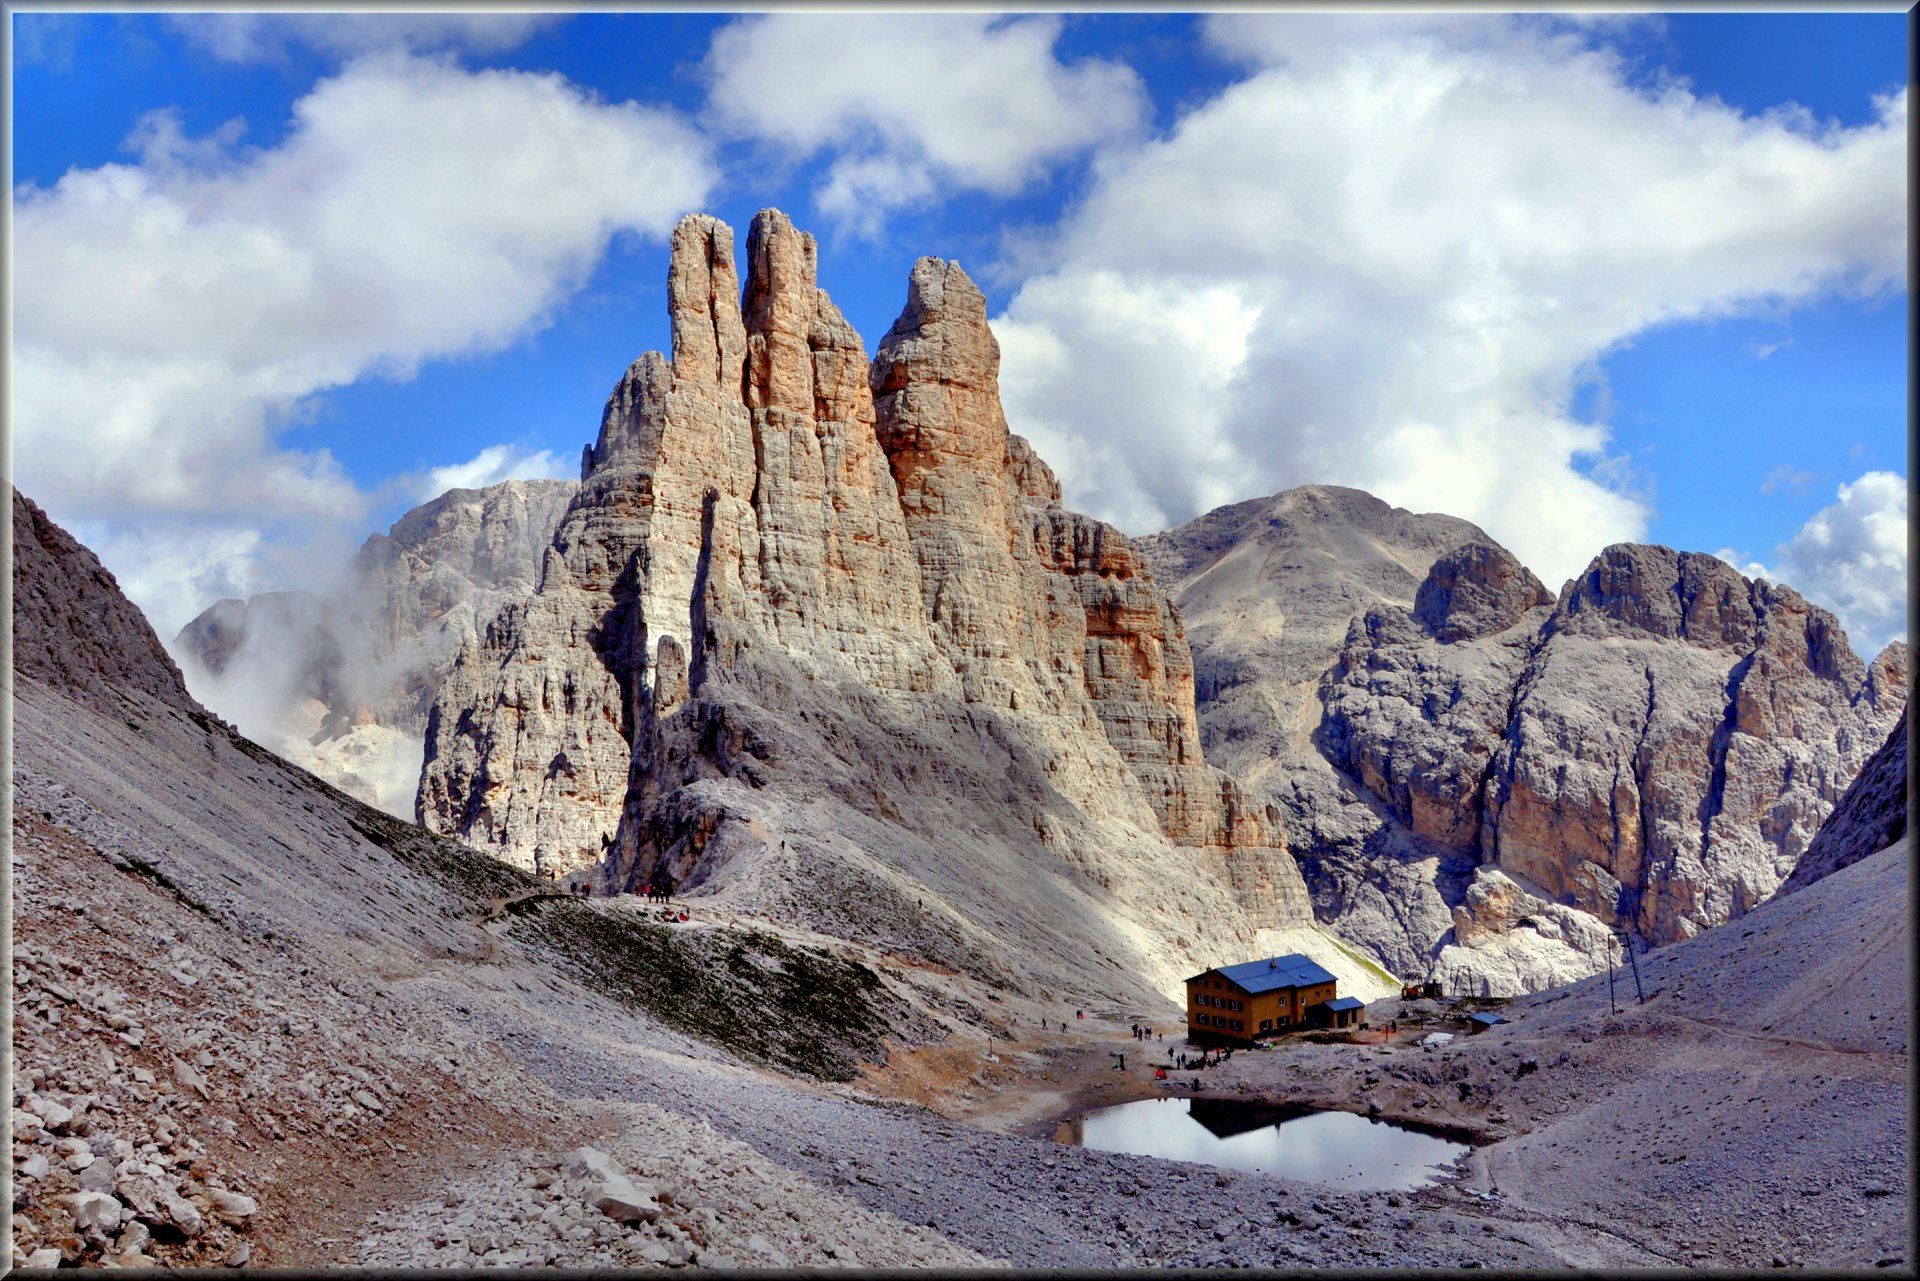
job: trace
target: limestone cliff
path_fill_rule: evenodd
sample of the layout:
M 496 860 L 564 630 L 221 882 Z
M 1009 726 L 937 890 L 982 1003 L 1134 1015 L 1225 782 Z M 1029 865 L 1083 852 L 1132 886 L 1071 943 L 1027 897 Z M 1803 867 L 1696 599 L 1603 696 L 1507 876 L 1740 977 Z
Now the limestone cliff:
M 1280 804 L 1320 919 L 1409 973 L 1427 967 L 1455 990 L 1507 993 L 1572 980 L 1603 966 L 1612 927 L 1658 946 L 1739 915 L 1775 891 L 1905 702 L 1906 646 L 1895 645 L 1868 666 L 1852 653 L 1833 618 L 1786 588 L 1747 580 L 1717 558 L 1646 546 L 1611 546 L 1556 599 L 1490 539 L 1435 518 L 1383 512 L 1334 491 L 1307 489 L 1264 501 L 1277 517 L 1260 529 L 1257 504 L 1242 504 L 1147 542 L 1169 569 L 1196 638 L 1207 745 Z M 1414 586 L 1376 567 L 1427 553 L 1422 537 L 1457 538 Z M 1271 675 L 1259 661 L 1290 631 L 1292 671 Z M 1393 549 L 1368 560 L 1317 554 L 1325 546 Z M 1308 506 L 1321 518 L 1309 531 L 1288 529 L 1282 514 Z M 1343 608 L 1352 612 L 1337 653 L 1323 641 Z
M 1779 896 L 1795 892 L 1900 840 L 1907 833 L 1910 804 L 1908 709 L 1903 709 L 1901 717 L 1826 820 L 1779 890 Z
M 172 645 L 191 688 L 251 737 L 369 803 L 412 816 L 427 710 L 457 653 L 504 604 L 531 591 L 540 560 L 574 486 L 566 482 L 516 479 L 480 490 L 454 489 L 408 512 L 384 534 L 372 534 L 337 578 L 319 591 L 274 592 L 215 603 L 183 628 Z
M 1238 778 L 1254 796 L 1280 810 L 1284 834 L 1311 896 L 1314 914 L 1399 974 L 1422 978 L 1431 966 L 1433 943 L 1448 931 L 1477 857 L 1420 835 L 1391 813 L 1392 787 L 1373 793 L 1351 772 L 1347 739 L 1362 719 L 1358 700 L 1337 687 L 1378 678 L 1356 654 L 1337 684 L 1329 684 L 1356 624 L 1364 629 L 1370 609 L 1409 613 L 1437 558 L 1468 543 L 1492 544 L 1482 530 L 1456 517 L 1409 513 L 1355 489 L 1307 486 L 1216 510 L 1184 526 L 1137 541 L 1142 556 L 1173 597 L 1193 645 L 1199 728 L 1207 760 Z M 1443 760 L 1467 725 L 1468 708 L 1456 714 L 1453 732 L 1428 744 Z M 1412 717 L 1378 712 L 1380 729 L 1419 719 L 1423 698 L 1415 697 Z M 1329 700 L 1342 712 L 1323 730 Z M 1424 625 L 1408 620 L 1408 633 L 1425 636 Z
M 10 696 L 13 677 L 30 677 L 74 700 L 110 715 L 136 705 L 135 695 L 201 716 L 205 711 L 186 691 L 177 667 L 160 644 L 143 614 L 121 594 L 116 580 L 92 552 L 51 521 L 40 507 L 15 488 L 13 492 L 13 561 Z
M 905 309 L 872 360 L 818 282 L 815 241 L 775 211 L 763 211 L 749 232 L 742 287 L 730 229 L 710 217 L 688 217 L 675 232 L 668 274 L 674 356 L 643 355 L 616 387 L 534 594 L 502 612 L 460 660 L 434 705 L 419 801 L 420 821 L 524 864 L 560 872 L 589 868 L 609 891 L 667 878 L 719 900 L 1007 979 L 1097 975 L 1164 986 L 1200 956 L 1236 955 L 1256 945 L 1256 930 L 1309 924 L 1305 893 L 1270 812 L 1203 760 L 1193 702 L 1193 665 L 1177 614 L 1120 532 L 1063 509 L 1053 475 L 1004 422 L 984 298 L 957 264 L 923 258 L 912 270 Z
M 1737 916 L 1775 892 L 1905 704 L 1906 649 L 1895 645 L 1870 668 L 1853 653 L 1834 618 L 1788 588 L 1748 580 L 1717 557 L 1640 545 L 1608 547 L 1564 593 L 1517 688 L 1514 719 L 1489 777 L 1483 821 L 1483 854 L 1565 902 L 1660 945 Z

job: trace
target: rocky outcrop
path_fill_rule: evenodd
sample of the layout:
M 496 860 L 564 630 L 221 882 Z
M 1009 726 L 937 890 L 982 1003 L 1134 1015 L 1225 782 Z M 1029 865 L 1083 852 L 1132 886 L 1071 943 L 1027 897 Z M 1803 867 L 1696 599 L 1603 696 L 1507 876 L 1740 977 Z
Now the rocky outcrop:
M 1504 549 L 1474 541 L 1441 556 L 1417 591 L 1412 612 L 1377 605 L 1353 623 L 1324 690 L 1319 742 L 1325 756 L 1387 808 L 1397 823 L 1452 854 L 1474 856 L 1480 845 L 1480 788 L 1507 731 L 1513 692 L 1554 597 Z
M 1904 705 L 1904 644 L 1881 656 L 1872 672 L 1853 654 L 1833 617 L 1785 587 L 1747 580 L 1717 557 L 1638 545 L 1607 548 L 1564 593 L 1517 690 L 1513 723 L 1488 781 L 1482 843 L 1485 856 L 1606 922 L 1625 924 L 1650 943 L 1667 943 L 1737 916 L 1774 893 Z
M 110 715 L 126 704 L 126 695 L 137 694 L 202 716 L 205 710 L 187 693 L 178 668 L 158 641 L 144 615 L 121 594 L 114 576 L 86 549 L 16 488 L 13 493 L 12 675 L 34 678 L 60 693 Z
M 878 938 L 926 961 L 1012 977 L 1036 954 L 1054 976 L 1123 970 L 1164 985 L 1203 950 L 1251 948 L 1256 929 L 1307 924 L 1306 896 L 1270 811 L 1203 760 L 1193 703 L 1194 669 L 1178 616 L 1120 531 L 1062 509 L 1054 476 L 1004 421 L 984 297 L 956 264 L 922 258 L 909 279 L 907 306 L 872 360 L 818 283 L 815 241 L 773 210 L 762 212 L 748 235 L 744 289 L 725 224 L 691 216 L 675 232 L 669 276 L 674 356 L 643 355 L 616 387 L 533 596 L 503 611 L 460 660 L 434 705 L 419 803 L 420 821 L 525 865 L 562 873 L 589 867 L 608 891 L 662 879 L 847 937 Z
M 1906 647 L 1896 644 L 1869 666 L 1853 655 L 1833 618 L 1786 588 L 1746 580 L 1717 558 L 1631 544 L 1609 548 L 1556 600 L 1510 556 L 1477 532 L 1380 509 L 1313 488 L 1264 500 L 1275 516 L 1262 528 L 1259 503 L 1229 509 L 1146 542 L 1170 572 L 1195 642 L 1206 744 L 1281 807 L 1319 918 L 1406 974 L 1428 970 L 1457 990 L 1502 994 L 1576 977 L 1604 966 L 1608 929 L 1626 927 L 1645 945 L 1666 943 L 1741 914 L 1776 890 L 1867 755 L 1905 705 Z M 1414 585 L 1381 569 L 1406 554 L 1411 529 L 1454 543 Z M 1343 606 L 1351 610 L 1343 644 L 1329 651 L 1324 639 Z M 1320 527 L 1302 530 L 1286 518 L 1302 507 L 1316 512 Z M 1287 682 L 1270 665 L 1298 663 Z
M 172 644 L 191 688 L 256 740 L 371 804 L 411 817 L 417 787 L 428 708 L 456 655 L 502 606 L 532 591 L 542 556 L 574 487 L 570 482 L 514 479 L 480 490 L 454 489 L 400 517 L 386 534 L 371 534 L 341 574 L 322 590 L 261 593 L 248 600 L 219 600 L 183 628 Z
M 1356 489 L 1309 486 L 1219 509 L 1174 530 L 1137 540 L 1143 558 L 1170 593 L 1184 622 L 1195 660 L 1197 711 L 1206 759 L 1239 779 L 1254 797 L 1279 809 L 1283 831 L 1311 896 L 1314 915 L 1398 974 L 1422 978 L 1431 964 L 1433 943 L 1452 928 L 1452 908 L 1462 897 L 1478 856 L 1420 836 L 1391 813 L 1391 786 L 1376 794 L 1330 757 L 1365 751 L 1352 733 L 1364 719 L 1385 735 L 1410 730 L 1426 700 L 1408 686 L 1407 716 L 1388 708 L 1363 717 L 1359 701 L 1338 687 L 1390 679 L 1355 652 L 1335 685 L 1328 684 L 1357 625 L 1364 631 L 1370 609 L 1397 613 L 1403 625 L 1382 624 L 1424 645 L 1434 663 L 1441 650 L 1421 624 L 1405 620 L 1437 559 L 1466 544 L 1492 545 L 1484 531 L 1455 517 L 1407 512 Z M 1435 760 L 1416 771 L 1397 763 L 1387 770 L 1439 782 L 1473 710 L 1458 710 L 1453 728 L 1425 744 Z M 1453 667 L 1480 662 L 1478 650 L 1444 655 Z M 1323 730 L 1329 695 L 1344 709 L 1340 721 Z M 1409 788 L 1403 802 L 1409 815 L 1415 800 Z
M 1908 831 L 1909 787 L 1908 712 L 1906 708 L 1880 748 L 1874 753 L 1810 843 L 1779 890 L 1779 896 L 1795 892 L 1828 875 L 1898 842 Z
M 415 735 L 422 734 L 434 692 L 461 647 L 472 642 L 501 606 L 530 592 L 553 531 L 576 486 L 557 480 L 508 480 L 483 489 L 454 489 L 406 513 L 384 534 L 370 535 L 349 564 L 345 586 L 371 642 L 356 659 L 363 672 L 373 658 L 378 687 L 361 692 L 374 709 L 379 722 Z

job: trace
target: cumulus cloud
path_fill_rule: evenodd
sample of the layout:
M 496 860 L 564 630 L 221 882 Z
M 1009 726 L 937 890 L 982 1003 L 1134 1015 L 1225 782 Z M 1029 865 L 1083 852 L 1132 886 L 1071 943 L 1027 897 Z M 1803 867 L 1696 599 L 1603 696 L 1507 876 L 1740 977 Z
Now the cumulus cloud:
M 1900 287 L 1906 275 L 1905 95 L 1876 99 L 1877 120 L 1857 128 L 1818 127 L 1796 112 L 1753 117 L 1672 84 L 1637 90 L 1593 33 L 1607 26 L 1475 15 L 1216 15 L 1208 38 L 1252 67 L 1245 78 L 1184 114 L 1167 135 L 1102 153 L 1088 194 L 1028 263 L 1043 261 L 998 316 L 1009 421 L 1058 466 L 1070 500 L 1137 533 L 1189 519 L 1216 504 L 1311 481 L 1361 486 L 1397 504 L 1474 519 L 1552 584 L 1576 574 L 1600 545 L 1644 535 L 1650 503 L 1610 448 L 1606 424 L 1573 411 L 1602 358 L 1656 325 L 1765 308 L 1769 315 L 1838 290 L 1862 295 Z
M 327 452 L 288 447 L 277 438 L 313 394 L 371 375 L 407 378 L 421 361 L 499 349 L 540 325 L 586 280 L 617 232 L 665 235 L 682 212 L 703 202 L 716 177 L 705 141 L 675 115 L 630 103 L 604 104 L 557 75 L 465 70 L 447 60 L 384 52 L 357 59 L 297 101 L 286 141 L 272 149 L 248 148 L 238 121 L 199 139 L 186 137 L 172 113 L 151 115 L 127 141 L 133 162 L 70 171 L 53 186 L 16 190 L 12 419 L 18 482 L 62 522 L 100 530 L 97 549 L 166 634 L 200 609 L 213 582 L 232 594 L 261 581 L 275 549 L 363 534 L 368 499 Z
M 414 488 L 414 497 L 424 503 L 452 489 L 480 489 L 511 479 L 571 478 L 573 470 L 550 450 L 529 452 L 516 445 L 500 444 L 484 448 L 473 458 L 465 462 L 430 469 Z
M 239 63 L 282 62 L 294 47 L 304 47 L 320 54 L 351 56 L 382 49 L 490 54 L 516 48 L 543 30 L 565 21 L 568 15 L 504 13 L 221 13 L 169 14 L 167 21 L 179 35 L 219 60 Z
M 819 212 L 858 231 L 874 231 L 888 211 L 928 201 L 936 191 L 970 189 L 1010 196 L 1042 177 L 1053 163 L 1138 130 L 1148 105 L 1143 83 L 1131 67 L 1094 57 L 1063 64 L 1053 53 L 1063 19 L 956 13 L 769 14 L 744 18 L 716 33 L 704 65 L 712 111 L 723 129 L 781 146 L 798 159 L 836 152 L 814 194 Z
M 1773 568 L 1726 550 L 1716 553 L 1748 575 L 1786 583 L 1839 618 L 1855 648 L 1868 658 L 1889 642 L 1907 638 L 1908 602 L 1908 485 L 1905 477 L 1886 471 L 1872 471 L 1838 488 L 1836 501 L 1813 515 L 1790 541 L 1776 548 Z

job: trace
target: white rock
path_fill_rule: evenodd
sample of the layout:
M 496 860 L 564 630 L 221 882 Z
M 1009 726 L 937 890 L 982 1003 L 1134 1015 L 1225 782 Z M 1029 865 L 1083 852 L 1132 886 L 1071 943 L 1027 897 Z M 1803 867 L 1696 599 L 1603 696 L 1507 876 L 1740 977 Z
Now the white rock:
M 62 1259 L 61 1250 L 53 1247 L 43 1247 L 30 1253 L 22 1267 L 28 1269 L 57 1268 Z
M 113 1231 L 121 1224 L 125 1207 L 114 1197 L 104 1192 L 82 1191 L 67 1198 L 76 1226 L 82 1231 L 97 1230 L 104 1233 Z
M 624 1177 L 624 1172 L 607 1154 L 591 1147 L 583 1146 L 569 1154 L 565 1167 L 568 1177 L 575 1179 L 603 1181 L 617 1177 Z
M 604 1214 L 622 1223 L 653 1222 L 659 1218 L 661 1211 L 658 1202 L 621 1175 L 602 1181 L 593 1197 L 592 1204 Z
M 125 1254 L 143 1253 L 151 1240 L 151 1235 L 145 1224 L 136 1218 L 128 1222 L 122 1229 L 116 1242 L 118 1253 Z
M 39 1094 L 29 1094 L 27 1101 L 27 1110 L 37 1116 L 48 1130 L 59 1131 L 69 1124 L 73 1116 L 73 1110 Z
M 215 1216 L 232 1226 L 241 1226 L 257 1212 L 257 1205 L 253 1198 L 224 1189 L 208 1189 L 204 1194 L 210 1209 Z

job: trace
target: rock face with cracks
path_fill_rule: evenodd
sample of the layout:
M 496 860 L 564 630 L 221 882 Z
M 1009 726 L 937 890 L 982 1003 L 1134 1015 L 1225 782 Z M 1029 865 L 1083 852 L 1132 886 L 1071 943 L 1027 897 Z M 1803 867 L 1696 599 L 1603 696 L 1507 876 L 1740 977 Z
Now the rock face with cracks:
M 1576 979 L 1604 967 L 1610 929 L 1627 928 L 1643 946 L 1665 944 L 1741 914 L 1775 892 L 1905 703 L 1907 648 L 1897 643 L 1867 665 L 1853 654 L 1833 617 L 1786 588 L 1745 579 L 1718 558 L 1639 544 L 1609 547 L 1556 599 L 1505 551 L 1460 521 L 1402 512 L 1353 492 L 1311 487 L 1222 511 L 1143 543 L 1191 623 L 1200 670 L 1200 716 L 1210 754 L 1278 803 L 1321 919 L 1404 973 L 1430 972 L 1452 990 L 1505 995 Z M 1344 640 L 1327 644 L 1344 615 Z
M 617 385 L 533 595 L 503 611 L 457 665 L 435 704 L 419 798 L 420 821 L 525 865 L 561 872 L 590 868 L 603 890 L 664 881 L 854 938 L 880 932 L 940 964 L 1006 974 L 1098 975 L 1168 987 L 1194 968 L 1257 946 L 1257 930 L 1310 924 L 1306 896 L 1271 810 L 1202 758 L 1191 660 L 1178 615 L 1123 534 L 1063 508 L 1053 474 L 1005 424 L 984 297 L 957 264 L 924 258 L 912 269 L 906 306 L 872 360 L 818 282 L 815 241 L 775 211 L 763 211 L 748 234 L 743 289 L 730 229 L 711 217 L 687 217 L 674 234 L 669 280 L 674 356 L 643 355 Z
M 219 601 L 184 627 L 172 643 L 190 686 L 214 709 L 228 712 L 251 737 L 368 802 L 411 818 L 422 757 L 422 739 L 431 702 L 458 653 L 502 606 L 531 592 L 543 553 L 574 487 L 569 481 L 509 480 L 484 489 L 453 489 L 403 515 L 385 534 L 371 534 L 338 578 L 318 591 L 275 592 Z
M 1908 752 L 1908 709 L 1903 709 L 1899 720 L 1815 836 L 1777 893 L 1783 895 L 1801 890 L 1816 881 L 1900 840 L 1907 832 L 1909 800 Z

